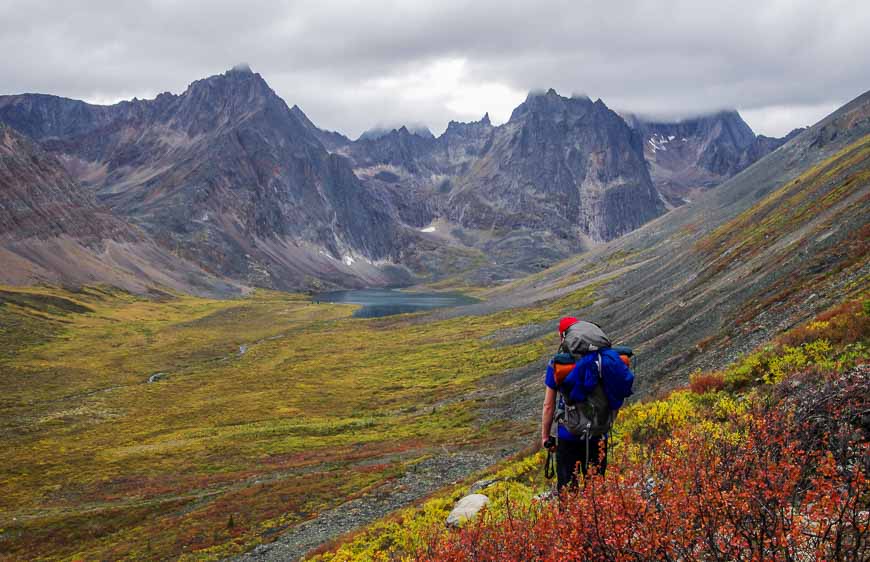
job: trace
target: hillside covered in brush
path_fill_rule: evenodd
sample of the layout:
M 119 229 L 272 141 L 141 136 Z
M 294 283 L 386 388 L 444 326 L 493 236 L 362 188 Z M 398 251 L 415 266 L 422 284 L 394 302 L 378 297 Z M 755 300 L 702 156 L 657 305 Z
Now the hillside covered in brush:
M 445 530 L 443 522 L 455 501 L 464 495 L 472 479 L 418 506 L 398 513 L 315 558 L 319 560 L 649 560 L 866 560 L 870 553 L 870 419 L 870 365 L 868 361 L 870 299 L 843 304 L 788 332 L 719 371 L 694 373 L 689 385 L 627 407 L 620 416 L 612 442 L 607 476 L 591 475 L 582 489 L 556 497 L 541 496 L 553 485 L 542 476 L 544 453 L 518 457 L 476 477 L 492 501 L 482 514 L 455 531 Z

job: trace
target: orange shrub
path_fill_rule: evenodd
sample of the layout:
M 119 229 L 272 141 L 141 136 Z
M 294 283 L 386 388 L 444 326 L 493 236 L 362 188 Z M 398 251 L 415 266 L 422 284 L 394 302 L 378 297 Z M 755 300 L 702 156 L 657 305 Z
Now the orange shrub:
M 725 383 L 725 378 L 723 373 L 719 372 L 705 372 L 694 374 L 690 376 L 690 382 L 689 387 L 691 391 L 697 394 L 704 394 L 713 391 L 718 391 L 724 389 Z
M 867 310 L 869 301 L 852 300 L 825 311 L 816 316 L 814 320 L 803 324 L 788 331 L 777 338 L 777 342 L 784 345 L 797 346 L 822 337 L 837 345 L 846 345 L 862 340 L 870 331 L 870 315 Z

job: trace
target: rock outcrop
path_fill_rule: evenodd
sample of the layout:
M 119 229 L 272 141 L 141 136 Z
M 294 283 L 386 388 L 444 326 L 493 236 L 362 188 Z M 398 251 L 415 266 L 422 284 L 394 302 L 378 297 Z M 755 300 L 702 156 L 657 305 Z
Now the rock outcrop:
M 664 208 L 653 186 L 644 162 L 640 139 L 623 120 L 600 100 L 594 102 L 584 97 L 565 98 L 550 90 L 544 94 L 533 94 L 513 112 L 509 121 L 494 132 L 490 148 L 458 183 L 449 198 L 450 216 L 459 223 L 483 229 L 514 229 L 518 227 L 547 230 L 561 238 L 590 238 L 597 241 L 609 240 L 634 229 L 663 212 Z

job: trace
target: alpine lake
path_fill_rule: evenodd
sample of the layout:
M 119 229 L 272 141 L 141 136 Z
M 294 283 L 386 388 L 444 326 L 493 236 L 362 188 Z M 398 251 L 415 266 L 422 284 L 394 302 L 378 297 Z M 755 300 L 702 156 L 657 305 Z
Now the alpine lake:
M 314 295 L 312 299 L 315 303 L 324 302 L 363 305 L 352 315 L 359 318 L 371 318 L 424 311 L 439 308 L 467 305 L 479 302 L 479 300 L 459 293 L 441 292 L 437 293 L 415 292 L 409 292 L 392 289 L 362 289 L 358 290 L 346 290 L 326 292 Z

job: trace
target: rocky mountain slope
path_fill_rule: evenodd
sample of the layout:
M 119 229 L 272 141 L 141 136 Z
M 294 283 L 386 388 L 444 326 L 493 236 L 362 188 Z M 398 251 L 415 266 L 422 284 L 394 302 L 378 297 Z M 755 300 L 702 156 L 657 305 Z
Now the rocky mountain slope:
M 628 123 L 643 136 L 644 155 L 650 167 L 650 173 L 656 187 L 672 206 L 682 205 L 689 199 L 697 196 L 698 192 L 718 185 L 782 145 L 802 130 L 797 129 L 781 139 L 761 135 L 757 136 L 736 111 L 730 110 L 671 122 L 644 118 L 636 116 L 627 116 Z
M 403 245 L 403 228 L 387 213 L 388 206 L 361 185 L 344 159 L 330 154 L 307 125 L 272 91 L 261 77 L 245 68 L 239 68 L 193 83 L 182 95 L 162 94 L 152 101 L 135 100 L 105 107 L 47 96 L 29 95 L 0 97 L 0 120 L 35 138 L 65 162 L 66 167 L 106 205 L 137 224 L 163 246 L 201 264 L 217 274 L 252 284 L 291 288 L 322 279 L 338 283 L 379 284 L 391 278 L 371 264 L 377 260 L 398 261 Z
M 95 202 L 93 194 L 83 188 L 70 176 L 57 158 L 47 153 L 37 144 L 8 126 L 0 124 L 0 249 L 3 267 L 0 271 L 0 282 L 18 284 L 46 281 L 70 285 L 103 282 L 138 291 L 144 290 L 151 284 L 191 293 L 230 294 L 238 293 L 239 288 L 210 276 L 195 265 L 173 255 L 154 243 L 143 233 Z
M 127 241 L 136 239 L 132 229 L 105 209 L 98 206 L 92 196 L 75 183 L 57 159 L 46 153 L 36 144 L 10 127 L 0 124 L 0 183 L 3 187 L 3 205 L 0 209 L 0 234 L 6 238 L 18 240 L 34 237 L 48 237 L 66 235 L 77 238 L 87 243 L 109 238 Z

